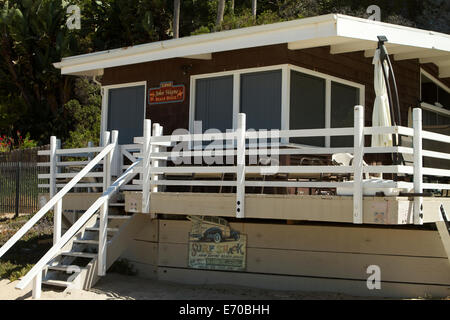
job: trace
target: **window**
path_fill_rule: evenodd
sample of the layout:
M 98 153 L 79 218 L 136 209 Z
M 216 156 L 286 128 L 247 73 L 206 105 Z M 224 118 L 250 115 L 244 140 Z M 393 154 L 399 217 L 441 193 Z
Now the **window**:
M 306 129 L 325 128 L 325 98 L 326 84 L 324 79 L 302 73 L 295 71 L 291 71 L 290 99 L 289 124 L 289 129 Z M 304 144 L 308 145 L 325 146 L 325 137 L 308 137 L 306 138 L 291 138 L 290 141 L 294 143 Z
M 335 128 L 348 127 L 353 127 L 353 123 L 354 105 L 363 104 L 363 86 L 325 75 L 317 73 L 312 74 L 306 73 L 309 71 L 304 70 L 291 70 L 290 77 L 290 97 L 289 120 L 289 129 L 296 129 Z M 291 138 L 290 142 L 316 146 L 349 147 L 353 146 L 353 136 L 337 136 L 330 139 L 323 137 Z
M 423 124 L 425 126 L 433 126 L 450 125 L 450 89 L 425 71 L 421 69 L 421 101 Z
M 262 129 L 281 129 L 281 70 L 274 70 L 265 72 L 247 73 L 241 75 L 240 102 L 240 112 L 246 113 L 246 127 L 257 130 Z
M 237 114 L 241 112 L 246 114 L 246 129 L 283 129 L 305 129 L 347 127 L 353 127 L 353 112 L 355 105 L 364 104 L 364 86 L 359 84 L 310 70 L 286 64 L 267 67 L 238 70 L 202 75 L 195 75 L 191 77 L 191 94 L 190 127 L 192 131 L 194 119 L 203 121 L 203 129 L 216 128 L 223 132 L 227 129 L 235 129 L 237 124 Z M 301 144 L 326 147 L 347 146 L 353 146 L 353 137 L 310 137 L 306 138 L 292 138 L 289 142 Z
M 359 104 L 359 89 L 354 87 L 332 81 L 331 84 L 331 128 L 353 127 L 354 123 L 354 106 Z M 331 138 L 331 147 L 353 147 L 353 136 L 336 136 Z
M 203 132 L 211 128 L 215 128 L 225 133 L 226 129 L 232 129 L 233 111 L 233 76 L 223 76 L 196 80 L 196 95 L 195 99 L 196 103 L 195 110 L 195 121 L 202 121 L 202 128 Z

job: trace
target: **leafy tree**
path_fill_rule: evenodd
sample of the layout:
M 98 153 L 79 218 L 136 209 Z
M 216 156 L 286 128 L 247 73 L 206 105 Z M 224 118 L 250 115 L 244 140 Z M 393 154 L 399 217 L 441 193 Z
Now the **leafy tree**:
M 60 60 L 61 56 L 73 52 L 70 48 L 73 38 L 71 33 L 64 27 L 65 19 L 65 12 L 62 1 L 48 0 L 35 1 L 29 0 L 17 0 L 13 2 L 5 1 L 0 4 L 0 91 L 1 131 L 13 133 L 17 131 L 30 132 L 32 137 L 40 140 L 47 139 L 50 134 L 64 133 L 64 121 L 60 118 L 62 105 L 69 99 L 71 92 L 71 81 L 69 77 L 62 78 L 59 71 L 52 67 L 52 63 Z
M 180 13 L 180 9 L 181 5 L 180 1 L 182 0 L 174 0 L 173 22 L 173 37 L 175 38 L 179 38 L 179 31 Z
M 69 148 L 77 148 L 87 146 L 88 142 L 92 141 L 95 145 L 99 145 L 101 116 L 101 96 L 99 86 L 86 78 L 80 78 L 76 80 L 75 87 L 75 98 L 67 102 L 64 106 L 65 112 L 74 120 L 73 125 L 70 130 L 68 139 L 64 141 L 64 147 Z
M 423 10 L 420 10 L 420 14 L 417 18 L 417 23 L 418 27 L 429 30 L 434 30 L 442 32 L 448 34 L 450 33 L 450 2 L 447 0 L 425 0 L 422 2 Z
M 219 0 L 218 3 L 217 15 L 216 24 L 216 28 L 220 28 L 221 23 L 222 24 L 224 16 L 225 8 L 225 0 Z
M 139 0 L 73 0 L 71 4 L 75 4 L 80 7 L 82 24 L 78 37 L 79 41 L 83 43 L 84 53 L 88 52 L 118 48 L 167 39 L 171 38 L 173 9 L 166 0 L 149 0 L 145 1 Z
M 252 7 L 257 0 L 178 0 L 174 1 L 160 0 L 0 0 L 0 135 L 6 134 L 17 140 L 16 131 L 29 132 L 32 139 L 46 144 L 50 135 L 56 135 L 64 141 L 70 137 L 70 144 L 75 145 L 99 138 L 96 132 L 86 133 L 88 124 L 96 127 L 99 109 L 97 103 L 79 97 L 84 96 L 100 97 L 91 91 L 90 85 L 75 84 L 75 77 L 60 76 L 60 72 L 51 65 L 67 56 L 140 44 L 172 38 L 174 30 L 174 4 L 180 2 L 179 37 L 197 34 L 239 28 L 331 13 L 342 13 L 367 18 L 366 8 L 372 4 L 380 5 L 382 21 L 449 33 L 450 4 L 447 0 L 258 0 L 258 15 L 253 20 Z M 74 3 L 81 8 L 81 30 L 68 30 L 66 26 L 66 6 Z M 223 19 L 216 28 L 219 2 L 223 8 Z

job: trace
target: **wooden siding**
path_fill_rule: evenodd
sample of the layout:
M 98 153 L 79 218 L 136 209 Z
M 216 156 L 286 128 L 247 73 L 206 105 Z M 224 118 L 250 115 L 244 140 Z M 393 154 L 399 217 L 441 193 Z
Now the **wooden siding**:
M 293 225 L 239 222 L 231 223 L 231 227 L 247 235 L 247 270 L 241 273 L 188 269 L 187 247 L 190 222 L 185 220 L 153 220 L 139 233 L 125 255 L 139 271 L 141 276 L 173 281 L 197 284 L 231 284 L 283 290 L 312 291 L 327 291 L 366 296 L 379 296 L 414 297 L 427 295 L 438 296 L 450 296 L 450 266 L 437 231 L 428 230 L 396 228 L 380 228 L 361 226 L 321 225 Z M 382 290 L 368 290 L 366 286 L 367 275 L 366 270 L 369 265 L 378 265 L 381 269 Z

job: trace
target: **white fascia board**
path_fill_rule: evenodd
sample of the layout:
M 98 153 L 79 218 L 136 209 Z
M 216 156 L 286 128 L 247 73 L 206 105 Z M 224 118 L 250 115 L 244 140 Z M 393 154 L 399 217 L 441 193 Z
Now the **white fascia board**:
M 290 49 L 296 49 L 322 45 L 338 44 L 343 42 L 355 40 L 365 40 L 360 43 L 367 45 L 367 41 L 378 42 L 377 35 L 386 35 L 389 45 L 407 46 L 416 48 L 433 49 L 450 52 L 450 36 L 445 34 L 390 24 L 337 14 L 327 15 L 271 24 L 206 34 L 152 43 L 65 58 L 59 63 L 54 64 L 56 68 L 60 68 L 62 74 L 86 74 L 100 69 L 179 57 L 196 56 L 232 50 L 286 43 Z M 354 47 L 358 50 L 358 44 Z
M 335 15 L 322 16 L 280 23 L 227 31 L 210 34 L 177 39 L 142 45 L 126 49 L 119 49 L 93 54 L 66 58 L 54 66 L 61 68 L 61 74 L 70 74 L 98 69 L 165 59 L 196 55 L 254 47 L 293 42 L 324 37 L 336 36 Z
M 435 49 L 450 52 L 450 36 L 442 33 L 423 30 L 407 27 L 352 17 L 337 14 L 337 32 L 338 36 L 348 37 L 358 39 L 365 40 L 378 41 L 377 36 L 380 35 L 385 35 L 390 43 L 428 49 Z

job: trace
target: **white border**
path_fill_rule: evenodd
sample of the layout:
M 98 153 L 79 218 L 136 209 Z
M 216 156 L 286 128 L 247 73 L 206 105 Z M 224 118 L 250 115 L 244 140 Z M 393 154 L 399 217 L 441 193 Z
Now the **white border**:
M 143 121 L 146 117 L 147 103 L 147 81 L 138 81 L 140 82 L 121 83 L 123 84 L 106 85 L 101 87 L 102 99 L 101 121 L 100 140 L 100 145 L 104 144 L 103 143 L 103 134 L 107 129 L 108 110 L 109 96 L 109 90 L 112 89 L 123 88 L 127 87 L 140 86 L 145 85 L 144 94 L 144 110 Z
M 190 80 L 190 94 L 189 117 L 189 129 L 192 133 L 195 114 L 195 88 L 196 80 L 217 77 L 233 75 L 233 130 L 237 129 L 237 115 L 240 109 L 240 74 L 278 70 L 282 70 L 282 90 L 281 113 L 281 130 L 289 130 L 290 83 L 290 75 L 292 70 L 324 79 L 326 84 L 325 97 L 325 128 L 331 128 L 331 81 L 354 87 L 359 89 L 359 105 L 365 105 L 365 85 L 336 77 L 309 69 L 289 64 L 281 64 L 262 67 L 249 68 L 202 74 L 191 75 Z M 325 143 L 326 148 L 330 146 L 330 139 L 328 136 Z

